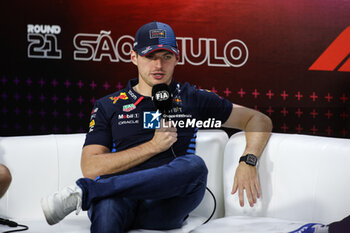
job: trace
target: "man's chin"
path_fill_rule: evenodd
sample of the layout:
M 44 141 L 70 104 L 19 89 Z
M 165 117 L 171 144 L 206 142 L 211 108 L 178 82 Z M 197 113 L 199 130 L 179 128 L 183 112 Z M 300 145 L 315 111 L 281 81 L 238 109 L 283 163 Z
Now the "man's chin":
M 153 82 L 153 86 L 159 84 L 165 84 L 169 85 L 171 83 L 171 79 L 169 82 L 169 80 L 161 79 L 154 79 Z

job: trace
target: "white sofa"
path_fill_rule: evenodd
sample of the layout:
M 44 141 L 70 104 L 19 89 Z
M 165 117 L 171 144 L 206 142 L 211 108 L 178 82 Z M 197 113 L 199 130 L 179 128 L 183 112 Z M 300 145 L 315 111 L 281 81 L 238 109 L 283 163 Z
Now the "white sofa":
M 197 154 L 203 157 L 209 169 L 208 187 L 215 193 L 218 204 L 214 219 L 205 225 L 201 225 L 211 213 L 213 206 L 212 197 L 207 193 L 202 203 L 190 216 L 183 228 L 165 232 L 178 233 L 190 232 L 195 233 L 230 233 L 234 232 L 243 233 L 273 233 L 288 232 L 307 222 L 317 222 L 328 223 L 341 219 L 350 214 L 350 187 L 348 179 L 350 175 L 350 140 L 324 137 L 273 133 L 263 153 L 258 165 L 259 175 L 262 191 L 262 196 L 254 207 L 250 208 L 247 202 L 243 208 L 239 206 L 237 195 L 231 195 L 234 173 L 245 146 L 245 138 L 243 133 L 234 134 L 228 141 L 226 133 L 222 131 L 202 131 L 198 132 Z M 80 155 L 84 137 L 83 133 L 82 134 L 58 135 L 16 137 L 0 137 L 0 162 L 8 166 L 12 172 L 13 181 L 8 192 L 0 201 L 0 217 L 7 217 L 29 226 L 29 232 L 67 232 L 72 233 L 89 232 L 90 223 L 84 211 L 78 216 L 72 214 L 57 225 L 52 226 L 46 225 L 40 206 L 40 198 L 74 182 L 77 178 L 81 177 L 80 164 Z M 161 232 L 157 231 L 134 230 L 128 233 L 145 232 Z M 0 226 L 0 230 L 8 230 L 8 227 Z
M 8 191 L 4 197 L 0 200 L 0 217 L 4 218 L 8 218 L 21 224 L 29 225 L 29 230 L 25 232 L 46 233 L 62 232 L 69 233 L 88 233 L 90 228 L 90 222 L 85 211 L 81 212 L 78 217 L 73 213 L 68 216 L 58 224 L 50 227 L 46 222 L 40 206 L 40 199 L 45 196 L 75 182 L 78 178 L 82 177 L 80 166 L 81 149 L 85 139 L 85 134 L 69 134 L 65 135 L 24 136 L 18 137 L 0 137 L 0 163 L 7 165 L 12 174 L 12 182 Z M 217 200 L 217 210 L 212 218 L 224 217 L 224 211 L 223 188 L 222 177 L 224 148 L 228 140 L 227 134 L 221 130 L 208 131 L 204 130 L 200 130 L 197 135 L 197 154 L 201 156 L 206 162 L 209 170 L 208 181 L 208 186 L 215 196 Z M 182 229 L 167 231 L 165 232 L 180 233 L 185 233 L 200 225 L 211 215 L 214 205 L 213 199 L 207 191 L 200 206 L 192 212 Z M 0 225 L 0 232 L 11 229 L 10 227 Z M 145 232 L 154 232 L 156 231 L 134 230 L 128 233 Z
M 350 214 L 350 139 L 346 139 L 312 136 L 273 133 L 263 153 L 258 165 L 259 176 L 262 192 L 262 196 L 252 209 L 246 200 L 244 208 L 240 207 L 237 195 L 231 195 L 232 186 L 235 169 L 238 165 L 239 158 L 245 148 L 245 137 L 243 133 L 238 133 L 231 137 L 225 149 L 224 162 L 224 184 L 225 218 L 213 220 L 204 226 L 197 227 L 192 233 L 210 233 L 214 232 L 227 233 L 237 232 L 242 233 L 273 233 L 288 232 L 296 229 L 303 224 L 313 222 L 326 224 L 343 219 Z

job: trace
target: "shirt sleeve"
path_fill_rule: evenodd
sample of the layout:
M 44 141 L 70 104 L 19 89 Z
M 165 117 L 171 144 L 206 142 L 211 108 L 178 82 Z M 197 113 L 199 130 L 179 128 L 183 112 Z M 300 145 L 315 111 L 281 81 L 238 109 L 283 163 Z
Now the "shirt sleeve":
M 211 118 L 216 118 L 214 119 L 219 120 L 223 123 L 222 124 L 226 122 L 230 115 L 233 107 L 232 103 L 228 100 L 210 91 L 201 89 L 195 89 L 194 93 L 196 101 L 196 107 L 198 108 L 197 110 L 202 121 Z
M 91 113 L 91 116 L 89 126 L 89 131 L 86 135 L 84 146 L 95 144 L 105 146 L 111 149 L 112 143 L 112 136 L 110 122 L 102 105 L 99 101 L 96 101 L 96 102 Z

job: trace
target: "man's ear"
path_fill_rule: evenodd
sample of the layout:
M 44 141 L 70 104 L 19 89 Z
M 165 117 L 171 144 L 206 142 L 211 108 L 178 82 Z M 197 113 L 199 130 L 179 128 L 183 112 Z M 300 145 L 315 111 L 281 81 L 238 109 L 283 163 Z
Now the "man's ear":
M 178 63 L 180 59 L 179 55 L 175 55 L 176 59 L 176 64 L 174 65 L 178 65 Z
M 131 59 L 132 63 L 136 65 L 137 66 L 138 65 L 137 61 L 138 55 L 134 50 L 131 50 Z
M 179 63 L 180 59 L 180 55 L 178 55 L 174 54 L 176 59 L 176 63 L 175 66 Z

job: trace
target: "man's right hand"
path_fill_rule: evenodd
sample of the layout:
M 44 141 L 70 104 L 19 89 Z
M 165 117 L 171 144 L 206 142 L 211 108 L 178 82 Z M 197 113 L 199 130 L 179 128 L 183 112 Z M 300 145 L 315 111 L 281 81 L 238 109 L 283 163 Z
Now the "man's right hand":
M 154 147 L 158 149 L 160 153 L 169 149 L 177 140 L 177 128 L 172 126 L 169 121 L 166 122 L 164 121 L 161 121 L 161 128 L 155 130 L 154 136 L 150 142 L 154 145 Z M 164 126 L 163 123 L 163 122 L 164 122 Z
M 168 121 L 165 126 L 162 125 L 160 129 L 155 130 L 154 136 L 151 140 L 137 146 L 124 150 L 116 152 L 110 152 L 109 148 L 101 145 L 88 145 L 83 148 L 81 164 L 84 177 L 94 179 L 98 176 L 108 174 L 112 174 L 126 170 L 138 165 L 150 158 L 170 148 L 177 140 L 177 130 L 175 127 L 171 127 Z

